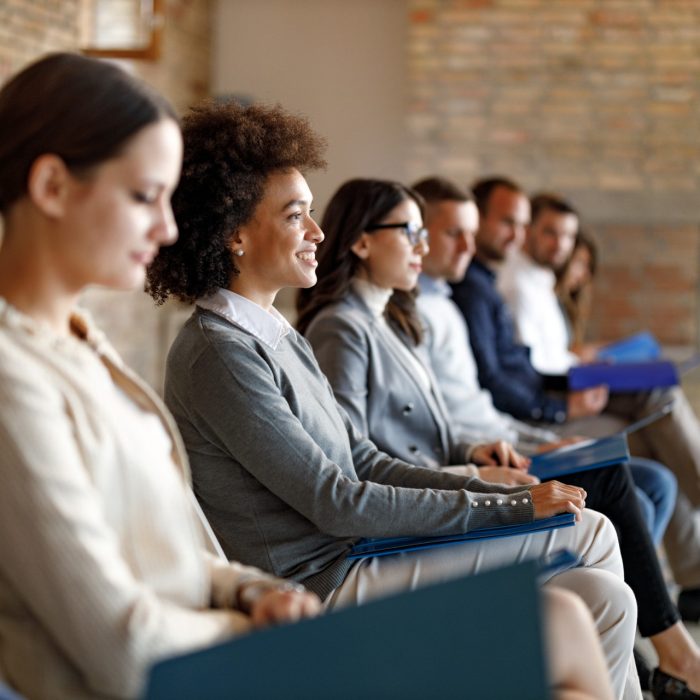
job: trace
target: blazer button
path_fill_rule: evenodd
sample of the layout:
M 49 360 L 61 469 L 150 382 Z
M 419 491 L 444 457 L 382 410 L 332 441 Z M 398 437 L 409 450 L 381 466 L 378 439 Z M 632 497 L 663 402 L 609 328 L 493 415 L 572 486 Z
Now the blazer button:
M 415 445 L 410 445 L 408 448 L 410 452 L 415 454 L 416 453 L 419 451 L 418 447 Z
M 411 401 L 404 406 L 404 407 L 402 411 L 403 415 L 407 415 L 411 413 L 414 409 L 414 405 Z

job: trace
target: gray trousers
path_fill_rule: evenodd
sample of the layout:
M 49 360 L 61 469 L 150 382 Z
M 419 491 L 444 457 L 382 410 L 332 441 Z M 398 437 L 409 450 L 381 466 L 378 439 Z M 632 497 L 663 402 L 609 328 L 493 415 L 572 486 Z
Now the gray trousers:
M 678 481 L 678 494 L 675 508 L 664 537 L 664 546 L 675 581 L 682 587 L 700 587 L 700 423 L 681 388 L 612 395 L 605 413 L 599 416 L 571 421 L 554 429 L 560 436 L 581 435 L 596 437 L 610 434 L 627 424 L 653 412 L 672 399 L 675 403 L 672 412 L 644 429 L 630 435 L 630 447 L 632 454 L 657 460 L 667 466 L 675 475 Z
M 623 567 L 614 527 L 606 517 L 594 511 L 585 510 L 582 522 L 572 527 L 528 535 L 468 542 L 461 545 L 360 560 L 351 568 L 344 582 L 326 599 L 325 606 L 329 609 L 361 604 L 383 596 L 466 575 L 470 575 L 539 556 L 563 547 L 581 554 L 586 565 L 555 575 L 547 582 L 572 591 L 582 598 L 591 612 L 600 638 L 616 697 L 626 700 L 641 699 L 638 677 L 632 661 L 632 648 L 635 636 L 637 611 L 634 595 L 623 580 Z

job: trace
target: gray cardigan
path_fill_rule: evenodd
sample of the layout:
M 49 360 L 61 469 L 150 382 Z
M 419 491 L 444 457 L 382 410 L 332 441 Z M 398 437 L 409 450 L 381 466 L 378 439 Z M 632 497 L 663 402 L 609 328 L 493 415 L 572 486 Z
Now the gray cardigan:
M 527 489 L 499 487 L 497 493 L 518 494 L 496 506 L 494 485 L 470 478 L 418 468 L 387 456 L 356 432 L 344 411 L 338 406 L 307 342 L 293 330 L 281 340 L 275 349 L 215 313 L 197 308 L 174 342 L 168 357 L 165 399 L 181 431 L 190 458 L 195 492 L 228 557 L 301 582 L 324 597 L 342 582 L 350 566 L 345 556 L 358 537 L 456 533 L 493 524 L 530 522 L 534 510 Z M 489 508 L 482 505 L 487 495 L 494 497 Z
M 356 428 L 375 443 L 381 450 L 406 461 L 432 468 L 454 464 L 464 464 L 469 444 L 456 438 L 451 428 L 446 407 L 439 391 L 427 391 L 420 383 L 410 362 L 394 345 L 403 342 L 386 323 L 374 316 L 362 298 L 353 290 L 340 301 L 326 307 L 313 319 L 305 334 L 313 349 L 320 367 L 329 380 L 337 400 L 347 412 Z M 433 387 L 438 386 L 422 347 L 410 348 L 404 343 L 405 349 L 413 354 L 429 376 Z

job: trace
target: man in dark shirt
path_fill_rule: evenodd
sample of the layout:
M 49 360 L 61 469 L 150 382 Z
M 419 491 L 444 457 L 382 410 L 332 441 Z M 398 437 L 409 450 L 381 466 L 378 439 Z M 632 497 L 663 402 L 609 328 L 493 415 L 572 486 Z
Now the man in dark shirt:
M 556 396 L 548 392 L 549 379 L 535 370 L 530 361 L 529 349 L 516 341 L 514 323 L 503 299 L 497 289 L 492 267 L 504 259 L 510 247 L 522 244 L 530 217 L 529 199 L 517 184 L 505 178 L 488 178 L 475 183 L 473 190 L 480 215 L 480 224 L 476 239 L 476 254 L 463 281 L 453 285 L 453 299 L 465 317 L 481 386 L 489 390 L 498 409 L 525 420 L 552 423 L 560 434 L 598 435 L 607 433 L 615 420 L 632 421 L 652 412 L 672 396 L 674 401 L 672 413 L 636 434 L 635 451 L 642 456 L 649 456 L 665 464 L 674 471 L 679 483 L 678 499 L 664 541 L 669 561 L 676 581 L 684 588 L 679 599 L 679 608 L 686 619 L 700 619 L 700 458 L 700 425 L 681 390 L 609 396 L 605 386 L 578 392 L 561 391 Z
M 546 391 L 547 384 L 555 384 L 535 370 L 530 361 L 529 349 L 516 341 L 514 324 L 509 311 L 496 287 L 495 275 L 490 266 L 503 260 L 509 248 L 521 245 L 530 219 L 530 207 L 528 198 L 516 184 L 504 178 L 493 178 L 475 183 L 474 193 L 480 212 L 480 227 L 476 239 L 476 254 L 463 281 L 453 285 L 453 298 L 462 311 L 469 326 L 472 347 L 478 368 L 480 384 L 492 393 L 496 407 L 520 419 L 562 424 L 567 420 L 600 414 L 608 401 L 607 390 L 603 387 L 568 393 L 564 398 L 549 395 Z

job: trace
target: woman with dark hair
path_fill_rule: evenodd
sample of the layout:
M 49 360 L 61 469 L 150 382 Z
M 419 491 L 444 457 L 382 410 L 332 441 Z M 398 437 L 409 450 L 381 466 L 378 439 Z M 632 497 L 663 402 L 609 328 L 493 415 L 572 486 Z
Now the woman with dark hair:
M 171 296 L 197 305 L 169 351 L 166 378 L 166 400 L 182 432 L 192 465 L 195 492 L 227 555 L 303 583 L 324 598 L 326 609 L 361 603 L 373 598 L 511 562 L 565 545 L 583 554 L 588 566 L 562 573 L 550 579 L 581 594 L 593 612 L 618 694 L 622 696 L 631 654 L 628 624 L 635 605 L 621 580 L 617 547 L 611 526 L 602 516 L 583 511 L 585 491 L 557 484 L 507 487 L 418 467 L 390 457 L 358 435 L 344 411 L 340 409 L 306 342 L 272 306 L 282 288 L 308 288 L 316 282 L 316 251 L 324 236 L 312 217 L 312 196 L 303 173 L 322 164 L 322 143 L 305 120 L 274 107 L 207 104 L 195 110 L 183 120 L 185 148 L 182 178 L 172 201 L 181 236 L 174 245 L 161 251 L 148 273 L 149 290 L 158 301 Z M 361 537 L 456 533 L 495 523 L 522 523 L 567 510 L 582 517 L 577 526 L 546 534 L 453 546 L 449 548 L 352 561 L 346 555 Z
M 579 229 L 574 247 L 568 261 L 556 273 L 557 278 L 556 291 L 568 325 L 570 344 L 570 349 L 585 361 L 593 361 L 601 345 L 585 343 L 586 332 L 591 312 L 592 282 L 597 269 L 598 251 L 594 238 L 585 231 Z
M 75 699 L 140 697 L 147 670 L 155 660 L 210 644 L 270 621 L 288 621 L 318 610 L 318 599 L 262 572 L 207 553 L 203 519 L 195 514 L 185 453 L 171 417 L 155 394 L 125 366 L 104 337 L 76 307 L 79 295 L 90 283 L 125 290 L 142 286 L 146 267 L 160 247 L 178 235 L 169 202 L 180 171 L 182 141 L 175 113 L 165 100 L 113 65 L 73 54 L 55 54 L 36 62 L 10 80 L 0 92 L 0 206 L 5 235 L 0 254 L 0 654 L 0 677 L 29 698 Z
M 352 180 L 341 186 L 331 199 L 321 222 L 327 238 L 319 256 L 318 283 L 300 301 L 300 322 L 339 403 L 347 411 L 357 430 L 393 456 L 454 473 L 464 473 L 465 467 L 455 465 L 450 447 L 456 443 L 451 420 L 419 334 L 405 331 L 420 324 L 413 306 L 408 307 L 412 318 L 400 326 L 389 317 L 389 305 L 397 292 L 406 297 L 414 293 L 427 245 L 417 195 L 395 183 L 378 180 Z M 583 471 L 563 479 L 587 490 L 587 505 L 610 517 L 618 532 L 627 581 L 637 597 L 640 632 L 651 639 L 658 653 L 662 669 L 685 675 L 685 681 L 698 679 L 695 665 L 700 658 L 699 650 L 683 626 L 669 596 L 627 465 L 613 468 Z M 656 697 L 664 697 L 667 673 L 655 671 Z M 522 465 L 511 458 L 511 464 L 520 469 Z

